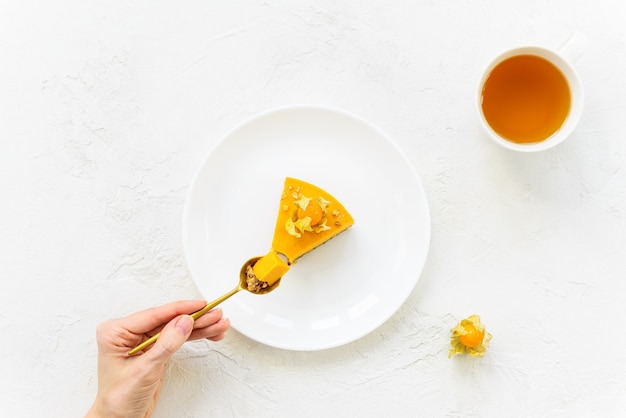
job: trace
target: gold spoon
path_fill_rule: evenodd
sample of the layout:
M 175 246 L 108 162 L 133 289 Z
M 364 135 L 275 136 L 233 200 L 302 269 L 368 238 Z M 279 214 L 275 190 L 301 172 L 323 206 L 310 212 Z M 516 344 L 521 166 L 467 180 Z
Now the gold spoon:
M 196 320 L 203 315 L 215 307 L 241 290 L 247 290 L 254 294 L 266 294 L 272 291 L 278 287 L 281 279 L 278 279 L 275 283 L 268 287 L 253 291 L 248 289 L 247 284 L 247 275 L 246 271 L 248 266 L 253 266 L 260 257 L 255 257 L 245 262 L 240 271 L 240 279 L 238 285 L 232 290 L 220 297 L 209 303 L 203 308 L 189 315 L 195 320 Z M 138 345 L 127 353 L 129 356 L 133 356 L 153 344 L 160 337 L 160 332 Z

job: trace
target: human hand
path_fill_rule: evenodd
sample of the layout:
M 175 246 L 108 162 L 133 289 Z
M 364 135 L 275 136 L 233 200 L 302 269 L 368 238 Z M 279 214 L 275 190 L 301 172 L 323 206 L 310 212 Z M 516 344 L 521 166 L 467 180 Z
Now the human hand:
M 108 417 L 143 418 L 151 416 L 158 400 L 167 364 L 177 350 L 188 340 L 207 339 L 213 341 L 221 341 L 230 325 L 229 320 L 222 317 L 221 309 L 212 310 L 194 321 L 189 314 L 203 308 L 207 304 L 203 301 L 180 301 L 157 307 L 148 309 L 123 318 L 110 320 L 102 323 L 97 327 L 96 335 L 98 347 L 98 389 L 96 398 L 86 417 Z M 138 355 L 128 357 L 128 351 L 160 331 L 161 335 L 155 343 Z

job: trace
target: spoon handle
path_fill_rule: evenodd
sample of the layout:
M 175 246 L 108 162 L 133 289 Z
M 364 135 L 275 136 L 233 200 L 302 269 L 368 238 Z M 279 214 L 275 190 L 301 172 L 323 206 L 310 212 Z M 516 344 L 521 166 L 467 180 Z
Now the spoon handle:
M 195 320 L 196 320 L 203 315 L 232 296 L 239 291 L 243 289 L 238 286 L 229 292 L 225 294 L 211 302 L 210 302 L 203 308 L 189 315 Z
M 220 304 L 224 301 L 232 296 L 242 289 L 242 287 L 238 286 L 237 287 L 218 298 L 209 303 L 203 308 L 189 315 L 195 320 L 196 320 L 203 315 L 208 312 L 216 306 Z M 141 351 L 145 349 L 155 343 L 159 337 L 161 333 L 159 332 L 150 338 L 146 340 L 132 349 L 128 352 L 128 356 L 132 356 L 137 354 Z

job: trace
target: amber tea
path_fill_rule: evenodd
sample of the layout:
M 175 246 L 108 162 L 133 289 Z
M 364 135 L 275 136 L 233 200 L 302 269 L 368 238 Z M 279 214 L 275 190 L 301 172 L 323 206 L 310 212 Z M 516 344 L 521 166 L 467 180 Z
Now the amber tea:
M 506 59 L 495 66 L 484 83 L 482 90 L 482 111 L 487 122 L 496 133 L 507 140 L 517 143 L 530 143 L 543 141 L 558 131 L 567 119 L 571 105 L 571 94 L 567 79 L 561 71 L 547 59 L 534 55 L 517 55 Z

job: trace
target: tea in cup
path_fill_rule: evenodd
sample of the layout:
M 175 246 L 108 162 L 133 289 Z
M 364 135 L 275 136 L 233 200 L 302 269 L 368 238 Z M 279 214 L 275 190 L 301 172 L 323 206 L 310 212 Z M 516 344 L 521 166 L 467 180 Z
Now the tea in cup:
M 555 51 L 545 48 L 532 46 L 518 48 L 502 53 L 489 64 L 479 84 L 478 104 L 479 116 L 483 126 L 491 138 L 507 148 L 519 151 L 537 151 L 547 149 L 563 141 L 572 133 L 580 118 L 583 106 L 583 90 L 581 82 L 571 63 L 586 47 L 586 38 L 581 34 L 576 34 L 562 47 Z

